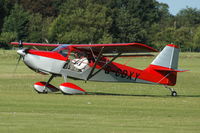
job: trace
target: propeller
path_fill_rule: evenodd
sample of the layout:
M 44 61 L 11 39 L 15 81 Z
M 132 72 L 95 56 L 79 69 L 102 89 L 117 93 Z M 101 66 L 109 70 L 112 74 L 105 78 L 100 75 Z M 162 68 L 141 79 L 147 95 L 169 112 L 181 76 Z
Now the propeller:
M 18 55 L 19 53 L 19 58 L 17 60 L 17 64 L 16 62 L 15 68 L 13 72 L 15 73 L 19 64 L 20 61 L 27 52 L 25 51 L 28 49 L 23 49 L 23 42 L 20 40 L 18 44 L 18 48 L 19 48 L 17 51 Z
M 20 55 L 15 66 L 15 68 L 13 72 L 15 73 L 19 64 L 20 60 L 22 59 L 22 55 Z

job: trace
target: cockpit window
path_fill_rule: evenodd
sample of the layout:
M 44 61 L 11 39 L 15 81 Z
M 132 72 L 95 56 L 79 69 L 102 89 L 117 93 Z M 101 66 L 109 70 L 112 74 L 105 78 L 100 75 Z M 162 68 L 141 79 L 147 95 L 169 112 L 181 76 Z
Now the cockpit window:
M 67 57 L 68 53 L 68 49 L 62 49 L 64 50 L 60 50 L 59 53 L 65 57 Z
M 61 45 L 52 50 L 53 51 L 60 51 L 62 49 L 68 49 L 69 44 L 68 46 L 68 44 L 65 44 Z
M 58 47 L 51 51 L 54 51 L 59 53 L 65 57 L 69 54 L 68 53 L 69 49 L 67 44 L 63 44 L 65 45 L 62 45 Z

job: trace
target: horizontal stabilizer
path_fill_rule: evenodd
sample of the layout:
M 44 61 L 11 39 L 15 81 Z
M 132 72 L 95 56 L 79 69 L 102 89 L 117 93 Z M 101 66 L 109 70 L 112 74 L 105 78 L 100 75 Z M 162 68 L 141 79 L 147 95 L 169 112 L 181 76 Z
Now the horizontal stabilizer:
M 165 71 L 178 72 L 185 72 L 190 70 L 175 69 L 163 67 L 162 66 L 150 65 L 151 68 L 158 71 Z

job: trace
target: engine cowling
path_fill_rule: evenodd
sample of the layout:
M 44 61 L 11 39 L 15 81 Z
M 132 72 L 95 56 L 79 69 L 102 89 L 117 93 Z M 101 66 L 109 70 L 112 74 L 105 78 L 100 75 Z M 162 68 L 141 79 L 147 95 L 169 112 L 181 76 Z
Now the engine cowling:
M 34 85 L 34 89 L 39 93 L 47 93 L 56 92 L 60 90 L 54 86 L 50 84 L 47 85 L 45 89 L 45 85 L 48 83 L 44 82 L 36 82 Z
M 75 94 L 84 94 L 87 92 L 85 90 L 76 85 L 72 83 L 67 82 L 65 83 L 60 84 L 60 89 L 63 94 L 72 94 L 70 95 Z

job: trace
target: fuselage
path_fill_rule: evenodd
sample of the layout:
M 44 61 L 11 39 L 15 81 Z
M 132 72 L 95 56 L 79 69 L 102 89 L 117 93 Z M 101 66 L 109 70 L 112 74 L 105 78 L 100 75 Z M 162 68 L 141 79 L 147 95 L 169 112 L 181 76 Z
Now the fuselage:
M 30 49 L 25 51 L 24 53 L 22 48 L 22 50 L 18 50 L 18 54 L 22 55 L 23 56 L 23 60 L 26 65 L 33 70 L 39 73 L 48 74 L 52 74 L 62 76 L 67 76 L 67 77 L 76 79 L 92 81 L 113 82 L 122 82 L 139 83 L 158 84 L 171 85 L 175 85 L 176 81 L 176 72 L 174 71 L 159 71 L 155 69 L 153 65 L 151 65 L 145 69 L 143 70 L 138 69 L 117 63 L 112 61 L 113 62 L 108 63 L 110 60 L 107 58 L 102 56 L 100 60 L 98 62 L 91 58 L 91 55 L 88 56 L 89 62 L 87 69 L 84 70 L 80 72 L 81 71 L 75 71 L 71 69 L 70 70 L 71 57 L 74 50 L 67 46 L 62 46 L 59 48 L 54 49 L 56 50 L 50 51 L 44 51 L 34 50 Z

